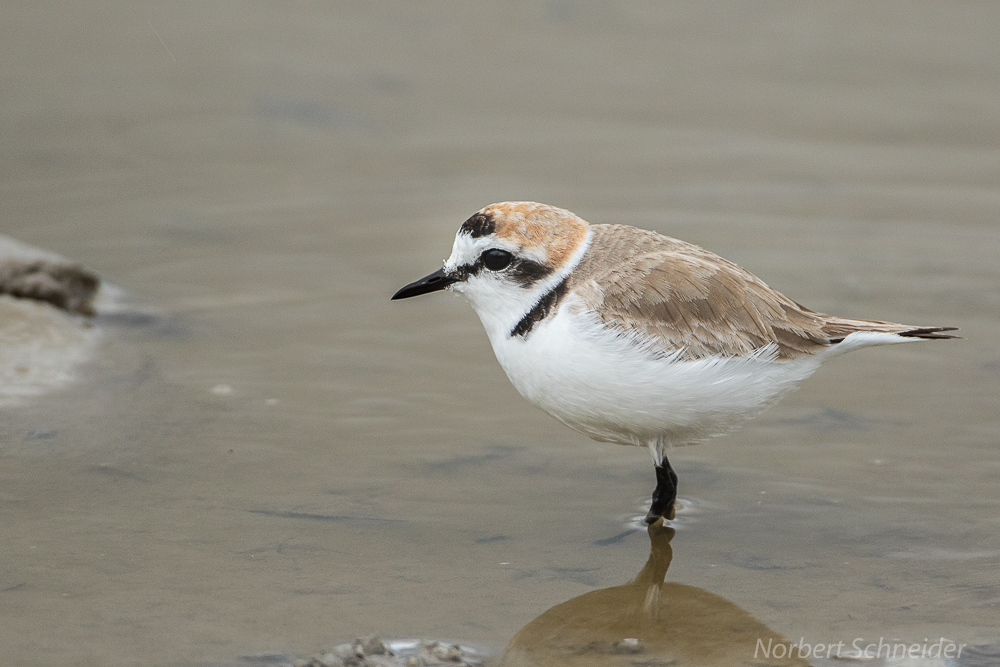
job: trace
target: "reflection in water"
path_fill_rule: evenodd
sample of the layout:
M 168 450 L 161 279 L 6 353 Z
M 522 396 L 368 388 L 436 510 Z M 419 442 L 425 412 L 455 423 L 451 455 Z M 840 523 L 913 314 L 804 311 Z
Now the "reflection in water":
M 497 667 L 584 666 L 659 666 L 710 665 L 717 667 L 736 665 L 776 666 L 807 665 L 806 660 L 766 657 L 758 649 L 758 640 L 765 646 L 789 646 L 789 641 L 728 600 L 700 588 L 663 580 L 672 559 L 671 541 L 675 533 L 673 528 L 654 525 L 647 530 L 652 544 L 649 559 L 636 578 L 627 584 L 592 591 L 551 608 L 522 628 L 511 640 L 496 661 Z

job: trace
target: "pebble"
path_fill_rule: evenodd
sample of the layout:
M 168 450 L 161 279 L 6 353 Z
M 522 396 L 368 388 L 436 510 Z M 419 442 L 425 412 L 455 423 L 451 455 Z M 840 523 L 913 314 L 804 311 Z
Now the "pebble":
M 348 644 L 342 644 L 314 656 L 296 660 L 292 663 L 293 667 L 477 667 L 482 663 L 475 653 L 458 645 L 424 640 L 412 647 L 393 651 L 377 636 L 356 639 Z
M 616 654 L 638 654 L 644 652 L 645 648 L 643 642 L 637 638 L 625 638 L 612 645 L 611 649 L 611 653 Z

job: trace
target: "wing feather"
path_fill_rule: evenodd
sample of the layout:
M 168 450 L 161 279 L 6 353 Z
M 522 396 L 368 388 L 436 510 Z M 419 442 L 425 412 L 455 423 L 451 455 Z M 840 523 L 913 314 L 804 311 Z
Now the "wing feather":
M 686 358 L 702 358 L 712 356 L 743 356 L 769 344 L 777 345 L 779 358 L 789 358 L 811 353 L 832 344 L 831 337 L 825 330 L 830 318 L 800 306 L 736 265 L 700 247 L 648 231 L 622 225 L 591 225 L 594 232 L 591 249 L 574 272 L 572 288 L 580 287 L 588 306 L 599 314 L 606 326 L 666 353 L 680 353 Z

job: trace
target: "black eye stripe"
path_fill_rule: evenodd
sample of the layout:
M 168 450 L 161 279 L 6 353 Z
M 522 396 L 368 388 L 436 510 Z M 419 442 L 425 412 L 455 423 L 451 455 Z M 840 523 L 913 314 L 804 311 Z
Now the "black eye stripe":
M 520 285 L 527 287 L 547 277 L 552 273 L 552 269 L 546 265 L 525 259 L 516 259 L 507 270 L 507 274 L 511 275 Z
M 521 286 L 528 287 L 550 275 L 553 271 L 550 267 L 528 259 L 518 258 L 516 256 L 504 273 L 503 276 L 509 276 Z M 481 256 L 474 263 L 458 266 L 452 275 L 460 281 L 464 281 L 486 269 Z

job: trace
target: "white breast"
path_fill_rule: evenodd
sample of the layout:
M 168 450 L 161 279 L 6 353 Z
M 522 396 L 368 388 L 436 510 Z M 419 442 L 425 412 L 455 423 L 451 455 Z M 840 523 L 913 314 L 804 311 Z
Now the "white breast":
M 647 350 L 635 342 L 604 328 L 595 314 L 586 310 L 579 299 L 570 293 L 554 315 L 537 324 L 526 341 L 498 327 L 486 327 L 497 358 L 515 387 L 525 398 L 565 424 L 597 440 L 623 444 L 646 445 L 657 442 L 663 445 L 683 445 L 730 431 L 784 395 L 819 367 L 820 356 L 809 356 L 787 361 L 776 361 L 777 347 L 767 346 L 750 357 L 705 359 L 684 361 Z

